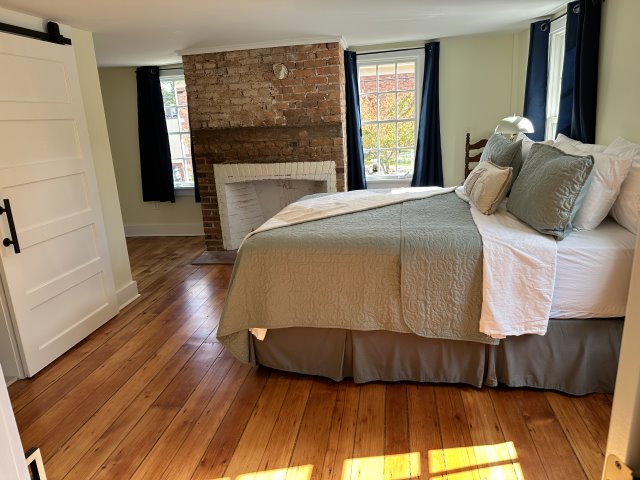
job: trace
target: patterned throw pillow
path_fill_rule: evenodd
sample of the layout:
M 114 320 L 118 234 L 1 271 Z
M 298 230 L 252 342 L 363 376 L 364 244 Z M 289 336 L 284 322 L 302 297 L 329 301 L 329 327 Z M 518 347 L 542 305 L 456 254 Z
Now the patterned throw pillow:
M 464 192 L 468 197 L 470 202 L 481 212 L 486 215 L 493 214 L 500 204 L 504 199 L 511 185 L 513 168 L 498 166 L 489 161 L 485 161 L 480 163 L 469 175 L 464 184 Z
M 513 186 L 507 205 L 507 210 L 524 222 L 541 233 L 552 235 L 561 240 L 571 232 L 573 220 L 589 187 L 594 161 L 592 156 L 577 156 L 566 154 L 560 150 L 537 142 L 531 148 L 530 154 Z
M 516 179 L 522 164 L 522 142 L 518 140 L 514 142 L 499 134 L 494 134 L 489 139 L 482 153 L 480 162 L 491 161 L 495 166 L 508 167 L 513 167 L 513 178 Z

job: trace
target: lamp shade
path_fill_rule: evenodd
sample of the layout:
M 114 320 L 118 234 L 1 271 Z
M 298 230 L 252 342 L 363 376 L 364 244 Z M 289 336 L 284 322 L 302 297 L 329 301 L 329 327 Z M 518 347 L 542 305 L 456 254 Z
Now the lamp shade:
M 530 133 L 534 132 L 534 128 L 532 122 L 528 119 L 523 116 L 512 116 L 506 117 L 501 120 L 496 127 L 495 133 L 510 134 L 514 135 L 520 133 Z

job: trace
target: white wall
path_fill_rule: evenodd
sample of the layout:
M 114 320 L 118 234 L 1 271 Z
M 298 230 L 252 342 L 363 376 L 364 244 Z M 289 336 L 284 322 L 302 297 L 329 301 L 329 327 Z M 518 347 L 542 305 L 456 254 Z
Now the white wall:
M 127 235 L 203 235 L 202 215 L 200 205 L 196 203 L 193 194 L 186 196 L 176 196 L 176 203 L 162 202 L 143 202 L 142 197 L 137 119 L 137 101 L 135 68 L 125 67 L 121 68 L 101 68 L 99 73 L 113 159 L 113 164 L 117 181 L 122 215 Z
M 523 34 L 519 32 L 456 37 L 441 39 L 440 66 L 440 107 L 441 133 L 444 179 L 446 187 L 464 182 L 464 153 L 466 132 L 470 132 L 472 141 L 489 137 L 500 119 L 513 114 L 522 114 L 528 38 L 523 47 Z
M 499 120 L 509 115 L 522 113 L 528 49 L 528 31 L 500 33 L 443 38 L 440 42 L 440 120 L 444 181 L 447 186 L 461 184 L 464 179 L 464 155 L 466 133 L 470 132 L 472 141 L 487 138 L 493 131 Z M 358 52 L 418 47 L 425 43 L 385 44 L 350 48 Z
M 124 305 L 136 297 L 138 293 L 136 283 L 132 278 L 120 204 L 106 122 L 93 42 L 93 33 L 71 28 L 71 39 L 75 50 L 79 76 L 92 151 L 102 208 L 108 245 L 110 253 L 117 296 L 119 306 Z
M 596 139 L 598 143 L 608 143 L 620 135 L 640 144 L 640 82 L 640 56 L 637 51 L 640 46 L 640 29 L 636 23 L 640 16 L 640 0 L 614 0 L 603 3 L 603 11 L 599 66 L 599 78 Z

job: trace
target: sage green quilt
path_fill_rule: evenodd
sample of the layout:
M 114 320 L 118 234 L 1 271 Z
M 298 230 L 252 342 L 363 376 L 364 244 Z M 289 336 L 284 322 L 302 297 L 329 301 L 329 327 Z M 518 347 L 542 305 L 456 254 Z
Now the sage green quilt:
M 452 192 L 441 195 L 284 227 L 258 233 L 246 239 L 238 254 L 217 336 L 220 341 L 241 361 L 250 362 L 249 328 L 321 327 L 360 330 L 383 330 L 418 334 L 423 337 L 472 341 L 496 345 L 498 341 L 478 332 L 482 298 L 482 243 L 468 206 Z

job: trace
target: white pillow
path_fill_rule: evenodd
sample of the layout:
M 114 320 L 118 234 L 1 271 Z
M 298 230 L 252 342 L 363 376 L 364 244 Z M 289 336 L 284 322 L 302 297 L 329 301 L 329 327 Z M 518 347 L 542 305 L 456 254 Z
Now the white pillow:
M 619 137 L 606 148 L 605 153 L 610 154 L 629 159 L 633 162 L 628 175 L 621 187 L 619 195 L 610 212 L 612 217 L 621 225 L 633 233 L 637 234 L 640 206 L 640 145 L 631 142 L 621 137 Z
M 580 150 L 589 154 L 594 153 L 600 153 L 604 152 L 607 147 L 606 145 L 594 144 L 586 144 L 582 142 L 572 139 L 562 134 L 558 134 L 555 143 L 559 143 L 558 148 L 561 149 L 561 145 L 570 145 Z
M 465 181 L 463 186 L 464 192 L 467 196 L 469 200 L 479 211 L 485 215 L 489 215 L 493 213 L 504 200 L 511 186 L 513 171 L 512 167 L 504 167 L 493 164 L 491 161 L 480 162 L 471 172 Z
M 535 142 L 525 135 L 525 134 L 521 132 L 516 136 L 516 141 L 521 140 L 522 142 L 522 159 L 524 163 L 529 153 L 532 146 Z M 552 146 L 554 145 L 554 140 L 545 140 L 545 141 L 537 143 L 541 143 Z
M 608 214 L 620 192 L 621 186 L 628 174 L 632 163 L 630 159 L 620 157 L 612 154 L 593 152 L 586 152 L 578 146 L 565 142 L 556 142 L 555 147 L 566 153 L 576 155 L 591 155 L 594 159 L 594 165 L 591 182 L 583 201 L 572 223 L 574 228 L 578 230 L 594 230 Z

